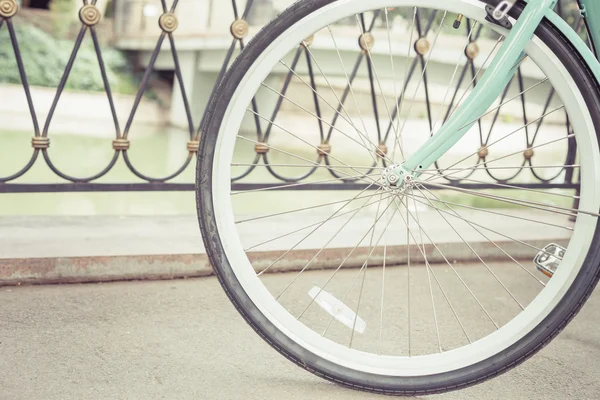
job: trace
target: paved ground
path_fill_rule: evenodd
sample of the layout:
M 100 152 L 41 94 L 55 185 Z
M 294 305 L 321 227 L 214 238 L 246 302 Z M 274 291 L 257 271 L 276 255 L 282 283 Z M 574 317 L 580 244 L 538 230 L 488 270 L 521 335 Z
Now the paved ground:
M 229 303 L 214 277 L 191 280 L 18 287 L 0 288 L 0 373 L 1 400 L 135 399 L 367 399 L 380 397 L 352 391 L 316 378 L 286 361 L 254 334 Z M 524 365 L 492 381 L 460 392 L 426 398 L 441 399 L 598 399 L 600 391 L 600 333 L 598 329 L 600 322 L 600 298 L 597 293 L 561 336 Z M 283 279 L 286 274 L 272 275 L 275 280 Z

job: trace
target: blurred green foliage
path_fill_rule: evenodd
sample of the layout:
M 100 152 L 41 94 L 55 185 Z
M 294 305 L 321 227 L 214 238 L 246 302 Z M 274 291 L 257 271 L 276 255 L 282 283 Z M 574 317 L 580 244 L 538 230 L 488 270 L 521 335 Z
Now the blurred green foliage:
M 74 41 L 65 39 L 57 39 L 35 26 L 20 23 L 14 25 L 20 51 L 29 83 L 36 86 L 54 87 L 58 86 L 74 46 Z M 104 86 L 96 53 L 89 33 L 88 32 L 78 52 L 67 82 L 66 88 L 71 90 L 104 91 Z M 111 88 L 115 93 L 132 94 L 137 91 L 137 83 L 131 71 L 130 64 L 125 55 L 117 49 L 108 47 L 101 50 Z M 5 28 L 0 30 L 0 83 L 20 84 L 21 82 L 8 30 Z

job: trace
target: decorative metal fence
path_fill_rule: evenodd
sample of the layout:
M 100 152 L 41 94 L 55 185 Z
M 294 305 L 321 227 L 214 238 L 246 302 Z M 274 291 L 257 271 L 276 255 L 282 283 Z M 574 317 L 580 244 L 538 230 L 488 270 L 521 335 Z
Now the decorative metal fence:
M 165 191 L 194 190 L 194 183 L 173 183 L 174 179 L 191 166 L 198 148 L 204 116 L 192 115 L 181 70 L 176 43 L 178 19 L 175 13 L 179 0 L 174 0 L 169 9 L 165 0 L 161 0 L 162 14 L 156 18 L 161 30 L 138 89 L 133 105 L 124 125 L 118 119 L 96 27 L 101 17 L 95 0 L 85 0 L 79 12 L 81 26 L 72 51 L 57 89 L 46 122 L 38 121 L 27 76 L 27 68 L 21 55 L 13 17 L 19 10 L 16 0 L 0 0 L 0 27 L 8 30 L 18 69 L 34 128 L 31 157 L 25 165 L 15 167 L 15 172 L 7 176 L 0 176 L 0 193 L 99 191 Z M 49 128 L 59 101 L 85 35 L 92 38 L 114 124 L 115 136 L 111 146 L 115 153 L 106 166 L 91 176 L 78 177 L 66 173 L 56 166 L 50 148 Z M 182 149 L 182 165 L 174 172 L 166 176 L 148 176 L 137 169 L 128 154 L 132 142 L 129 133 L 141 100 L 147 90 L 150 77 L 165 39 L 169 43 L 176 76 L 186 113 L 189 138 L 186 149 Z M 337 110 L 329 124 L 324 124 L 321 112 L 322 104 L 318 95 L 319 88 L 315 79 L 315 68 L 309 54 L 310 38 L 300 45 L 294 55 L 284 79 L 281 94 L 271 115 L 271 121 L 275 120 L 296 69 L 300 63 L 306 63 L 310 84 L 314 92 L 313 100 L 321 142 L 315 144 L 319 149 L 315 162 L 329 166 L 330 140 L 335 133 L 335 126 L 343 104 L 347 99 L 359 67 L 367 65 L 371 105 L 377 128 L 378 152 L 385 154 L 392 126 L 397 116 L 395 110 L 390 121 L 384 124 L 379 115 L 378 100 L 371 62 L 366 55 L 374 40 L 371 32 L 380 14 L 375 12 L 369 24 L 362 17 L 363 33 L 357 44 L 360 50 L 349 75 L 349 83 L 344 89 Z M 526 98 L 523 94 L 520 99 L 523 104 L 523 123 L 531 129 L 531 135 L 527 135 L 527 151 L 523 153 L 523 166 L 508 178 L 497 177 L 492 170 L 486 170 L 490 178 L 495 183 L 511 183 L 524 169 L 534 173 L 536 181 L 531 183 L 513 183 L 518 186 L 578 189 L 577 177 L 572 168 L 564 168 L 552 177 L 543 177 L 535 173 L 533 158 L 536 137 L 545 119 L 541 118 L 532 123 L 529 119 L 525 107 Z M 415 55 L 411 61 L 403 87 L 405 91 L 413 74 L 422 74 L 427 112 L 426 118 L 432 130 L 434 123 L 428 88 L 428 75 L 425 56 L 430 46 L 427 36 L 436 17 L 436 12 L 416 15 L 417 36 L 414 43 Z M 245 172 L 233 179 L 233 190 L 268 186 L 274 184 L 244 183 L 244 178 L 250 175 L 258 164 L 269 165 L 268 146 L 273 124 L 262 121 L 256 116 L 254 120 L 256 135 L 255 158 Z M 235 19 L 229 27 L 232 39 L 216 81 L 218 85 L 238 48 L 243 50 L 249 27 L 247 18 L 253 6 L 253 0 L 248 0 L 244 8 L 240 8 L 236 0 L 231 0 Z M 471 33 L 471 22 L 461 26 L 469 42 L 465 52 L 467 61 L 459 72 L 458 80 L 452 94 L 448 110 L 460 101 L 459 90 L 463 82 L 471 80 L 476 84 L 478 75 L 474 62 L 479 52 L 478 44 L 481 28 Z M 20 183 L 19 179 L 27 174 L 35 163 L 44 163 L 64 183 Z M 121 156 L 129 170 L 142 181 L 129 183 L 106 183 L 97 181 L 112 170 Z M 500 113 L 499 108 L 495 113 L 491 129 L 487 132 L 479 125 L 481 139 L 478 164 L 485 163 L 491 133 Z M 355 189 L 353 182 L 336 175 L 334 169 L 329 170 L 340 182 L 328 185 L 326 189 Z M 567 143 L 565 166 L 575 164 L 576 142 L 571 138 Z M 267 168 L 278 181 L 296 182 L 309 178 L 311 171 L 298 178 L 284 177 L 273 168 Z M 467 177 L 457 179 L 448 178 L 448 184 L 462 186 L 486 186 L 469 183 Z M 510 85 L 517 85 L 519 92 L 524 92 L 523 75 L 520 68 Z M 586 29 L 582 19 L 578 18 L 571 23 L 580 32 Z M 544 115 L 549 108 L 555 93 L 550 91 L 544 107 Z M 559 0 L 558 11 L 563 12 L 572 2 Z M 301 186 L 305 190 L 325 187 L 315 184 Z M 258 116 L 259 104 L 254 99 L 251 106 Z M 565 135 L 572 133 L 567 120 Z M 502 96 L 501 103 L 507 97 L 508 87 Z M 385 165 L 384 156 L 378 161 Z

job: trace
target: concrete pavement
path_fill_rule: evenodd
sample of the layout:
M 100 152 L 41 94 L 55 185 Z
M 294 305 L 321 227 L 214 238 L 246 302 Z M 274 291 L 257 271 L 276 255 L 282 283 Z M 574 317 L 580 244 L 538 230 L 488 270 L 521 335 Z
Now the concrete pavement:
M 168 281 L 9 287 L 0 288 L 0 400 L 168 399 L 374 399 L 382 397 L 353 391 L 319 379 L 290 363 L 264 343 L 245 323 L 226 298 L 215 277 Z M 600 399 L 600 312 L 600 298 L 597 292 L 590 300 L 581 313 L 556 340 L 523 365 L 491 381 L 463 391 L 425 398 L 432 399 L 504 399 Z M 275 280 L 287 279 L 285 274 L 274 274 L 269 277 Z

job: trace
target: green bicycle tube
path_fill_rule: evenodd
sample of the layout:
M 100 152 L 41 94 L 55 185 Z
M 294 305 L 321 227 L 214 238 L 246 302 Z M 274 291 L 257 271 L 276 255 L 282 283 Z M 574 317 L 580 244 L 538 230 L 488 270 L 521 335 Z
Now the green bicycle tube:
M 600 2 L 597 0 L 579 0 L 582 7 L 585 11 L 585 15 L 586 21 L 593 44 L 596 46 L 596 54 L 599 51 L 598 46 L 600 46 Z
M 403 163 L 404 171 L 416 171 L 427 168 L 459 141 L 483 113 L 489 108 L 509 82 L 518 63 L 526 44 L 533 36 L 535 30 L 541 21 L 549 12 L 555 0 L 530 0 L 516 23 L 482 77 L 479 83 L 465 101 L 440 130 Z
M 600 82 L 600 64 L 592 51 L 588 46 L 570 26 L 569 24 L 558 15 L 552 11 L 547 13 L 546 18 L 566 37 L 589 66 L 597 81 Z M 587 13 L 589 19 L 597 19 L 596 24 L 600 26 L 600 7 L 595 7 L 597 14 Z M 591 1 L 585 0 L 590 3 L 598 0 L 592 0 Z M 596 32 L 599 34 L 599 41 L 600 39 L 600 32 Z

